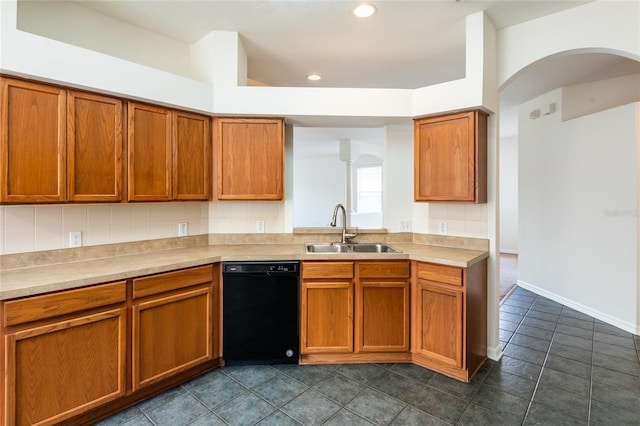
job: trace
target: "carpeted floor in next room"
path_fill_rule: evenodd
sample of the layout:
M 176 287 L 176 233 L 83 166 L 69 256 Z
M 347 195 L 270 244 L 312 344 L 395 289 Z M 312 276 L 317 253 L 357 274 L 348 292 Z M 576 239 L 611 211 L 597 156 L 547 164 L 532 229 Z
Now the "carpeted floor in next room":
M 517 283 L 518 261 L 518 254 L 512 254 L 500 253 L 500 301 L 502 302 L 506 295 L 515 289 Z

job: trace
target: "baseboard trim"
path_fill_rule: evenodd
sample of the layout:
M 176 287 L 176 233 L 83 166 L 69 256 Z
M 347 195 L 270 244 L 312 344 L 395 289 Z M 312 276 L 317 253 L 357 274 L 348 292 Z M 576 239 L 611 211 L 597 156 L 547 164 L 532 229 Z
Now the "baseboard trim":
M 501 249 L 500 252 L 500 254 L 511 254 L 518 255 L 518 250 Z
M 593 317 L 611 325 L 633 334 L 640 335 L 640 324 L 634 324 L 630 322 L 624 321 L 607 314 L 591 308 L 544 289 L 538 287 L 530 283 L 518 279 L 517 285 L 527 290 L 562 304 L 585 314 Z
M 508 299 L 511 295 L 513 293 L 517 290 L 518 286 L 517 284 L 514 284 L 512 288 L 508 291 L 500 301 L 500 305 L 501 307 L 503 303 L 508 300 Z
M 497 346 L 493 347 L 487 347 L 487 357 L 492 360 L 494 361 L 498 361 L 502 358 L 503 354 L 502 349 L 499 344 Z

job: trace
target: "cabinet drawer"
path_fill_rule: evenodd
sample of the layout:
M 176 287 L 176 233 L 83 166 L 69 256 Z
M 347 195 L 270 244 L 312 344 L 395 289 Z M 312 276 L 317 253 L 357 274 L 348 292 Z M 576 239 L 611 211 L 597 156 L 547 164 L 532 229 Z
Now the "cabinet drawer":
M 323 279 L 324 278 L 353 278 L 354 274 L 354 266 L 353 262 L 303 262 L 302 267 L 302 278 L 306 279 L 315 278 Z
M 410 275 L 410 265 L 408 261 L 385 261 L 383 262 L 366 262 L 358 263 L 357 267 L 360 278 L 408 278 Z
M 133 298 L 135 299 L 195 285 L 207 283 L 213 281 L 213 270 L 211 265 L 204 266 L 181 270 L 160 274 L 150 276 L 133 280 Z
M 418 279 L 424 279 L 453 285 L 462 286 L 463 284 L 463 269 L 461 268 L 449 266 L 424 263 L 418 263 L 417 268 L 417 275 Z
M 5 326 L 11 326 L 54 317 L 118 303 L 124 302 L 126 297 L 126 281 L 122 281 L 114 283 L 44 295 L 4 302 Z

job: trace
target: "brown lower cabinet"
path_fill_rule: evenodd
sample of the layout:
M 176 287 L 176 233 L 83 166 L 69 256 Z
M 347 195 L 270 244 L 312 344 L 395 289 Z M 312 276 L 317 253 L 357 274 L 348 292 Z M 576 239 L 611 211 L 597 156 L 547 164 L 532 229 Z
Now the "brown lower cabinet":
M 301 268 L 301 363 L 359 362 L 412 362 L 465 382 L 470 380 L 487 358 L 487 259 L 465 268 L 416 261 L 394 260 L 390 261 L 304 261 Z
M 88 424 L 221 365 L 221 335 L 220 264 L 191 268 L 55 293 L 0 302 L 1 332 L 0 359 L 0 424 L 7 426 L 19 425 Z M 486 360 L 487 259 L 465 268 L 406 260 L 370 261 L 303 261 L 301 268 L 301 363 L 362 362 L 413 362 L 467 383 Z
M 56 293 L 1 302 L 2 333 L 1 394 L 3 402 L 0 418 L 3 425 L 88 424 L 219 365 L 219 265 L 207 265 L 177 271 Z
M 463 381 L 468 382 L 485 361 L 487 352 L 487 290 L 487 261 L 483 260 L 467 268 L 463 268 L 413 261 L 413 277 L 412 344 L 413 362 Z
M 133 337 L 132 358 L 134 391 L 212 359 L 214 347 L 215 335 L 212 328 L 213 305 L 212 266 L 204 266 L 183 271 L 177 271 L 133 280 L 132 333 Z
M 88 288 L 4 302 L 2 306 L 4 322 L 4 372 L 3 376 L 4 425 L 46 425 L 53 424 L 123 396 L 126 392 L 126 283 L 122 281 Z
M 301 310 L 301 363 L 342 362 L 409 361 L 409 286 L 410 266 L 409 261 L 307 261 L 302 263 Z

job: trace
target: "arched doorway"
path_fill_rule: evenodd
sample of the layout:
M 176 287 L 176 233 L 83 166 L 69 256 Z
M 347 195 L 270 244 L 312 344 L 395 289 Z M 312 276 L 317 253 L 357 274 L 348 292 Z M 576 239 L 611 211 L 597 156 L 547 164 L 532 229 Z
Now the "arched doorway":
M 522 183 L 522 173 L 517 166 L 528 163 L 527 155 L 519 151 L 520 133 L 519 119 L 532 120 L 537 120 L 536 114 L 558 114 L 562 121 L 575 119 L 611 109 L 638 100 L 638 91 L 619 89 L 630 83 L 623 80 L 640 74 L 640 62 L 623 56 L 615 52 L 596 52 L 584 49 L 552 55 L 535 62 L 519 72 L 503 85 L 500 92 L 500 153 L 501 159 L 500 176 L 500 224 L 501 248 L 520 254 L 523 225 L 519 219 L 522 215 L 523 202 L 519 199 L 522 191 L 536 188 L 535 182 Z M 558 89 L 562 91 L 562 97 L 565 108 L 560 104 L 557 111 L 550 112 L 551 104 L 531 106 L 530 111 L 518 111 L 519 107 L 529 101 Z M 503 153 L 508 154 L 510 149 L 518 160 L 516 167 L 509 170 L 503 164 Z M 567 197 L 557 197 L 568 202 L 578 202 L 570 195 L 585 190 L 578 185 L 567 187 Z M 507 193 L 504 181 L 520 181 L 514 186 L 515 192 Z M 557 294 L 571 301 L 572 294 L 560 291 Z M 567 262 L 567 268 L 577 268 L 578 265 Z M 554 234 L 548 236 L 549 244 L 553 244 Z M 549 149 L 548 155 L 553 158 L 555 150 Z M 503 174 L 513 173 L 515 169 L 515 176 L 508 177 Z M 541 208 L 557 208 L 550 204 Z M 517 235 L 508 235 L 515 228 Z M 546 229 L 542 227 L 536 231 L 540 233 Z M 590 229 L 585 229 L 584 234 L 588 235 Z M 577 157 L 566 161 L 578 161 Z M 588 93 L 599 93 L 589 97 Z M 543 176 L 545 170 L 538 171 Z M 585 304 L 578 299 L 577 304 Z M 547 215 L 545 220 L 552 222 Z M 532 205 L 524 203 L 529 209 Z M 530 172 L 526 178 L 532 178 Z M 530 221 L 524 227 L 530 227 Z M 613 95 L 617 89 L 619 94 Z M 516 224 L 514 228 L 510 220 Z M 587 263 L 594 261 L 585 259 Z

